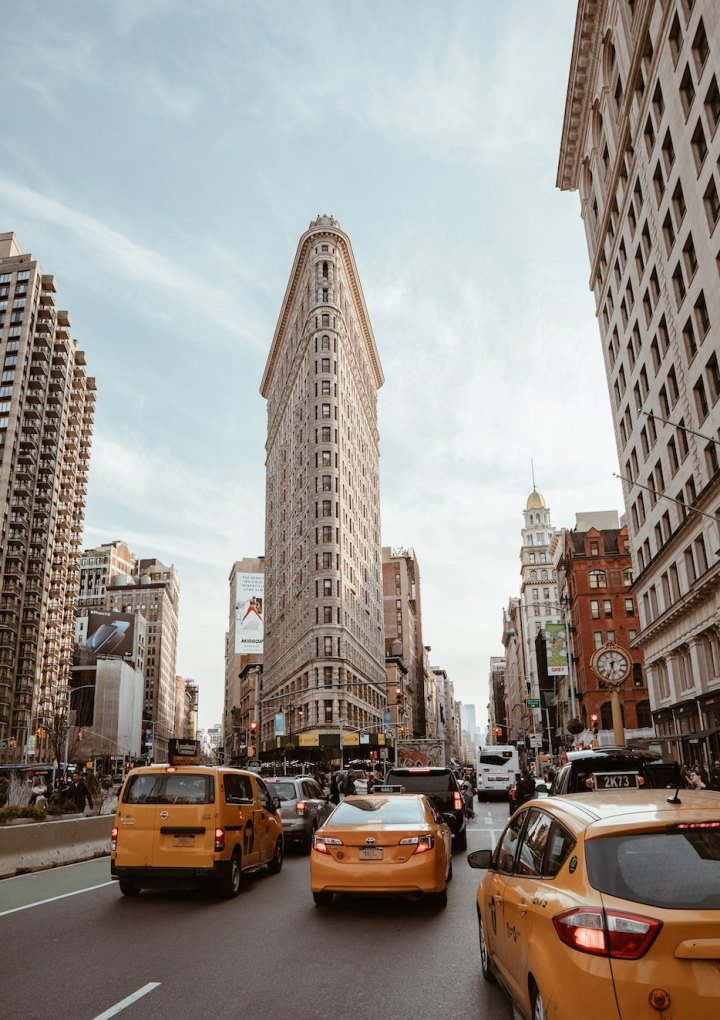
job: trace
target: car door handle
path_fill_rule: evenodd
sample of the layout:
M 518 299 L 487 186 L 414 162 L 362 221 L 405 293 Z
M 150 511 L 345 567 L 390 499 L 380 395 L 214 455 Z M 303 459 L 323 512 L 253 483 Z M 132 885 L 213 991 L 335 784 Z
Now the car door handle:
M 524 917 L 527 913 L 527 902 L 523 899 L 518 903 L 520 915 Z

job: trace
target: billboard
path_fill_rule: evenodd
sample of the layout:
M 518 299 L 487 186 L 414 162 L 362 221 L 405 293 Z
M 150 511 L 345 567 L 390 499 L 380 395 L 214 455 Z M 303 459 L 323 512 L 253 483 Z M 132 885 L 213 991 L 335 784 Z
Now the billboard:
M 133 660 L 135 618 L 133 614 L 117 612 L 89 611 L 87 622 L 87 632 L 84 644 L 80 646 L 83 663 L 87 665 L 99 656 L 116 656 L 128 660 Z
M 547 664 L 547 676 L 568 676 L 568 660 L 565 623 L 545 624 L 545 633 Z
M 235 608 L 235 653 L 244 655 L 263 654 L 264 623 L 263 618 L 264 584 L 264 574 L 260 572 L 237 572 L 236 577 Z

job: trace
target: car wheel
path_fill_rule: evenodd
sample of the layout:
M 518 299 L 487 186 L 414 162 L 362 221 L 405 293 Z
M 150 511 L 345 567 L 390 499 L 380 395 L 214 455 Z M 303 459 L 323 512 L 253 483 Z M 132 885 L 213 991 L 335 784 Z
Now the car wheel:
M 495 981 L 494 975 L 491 968 L 490 959 L 488 950 L 484 935 L 484 930 L 481 919 L 478 917 L 479 925 L 479 940 L 481 968 L 483 977 L 486 981 L 493 982 Z
M 278 838 L 272 859 L 268 863 L 268 869 L 271 873 L 276 874 L 280 872 L 283 864 L 283 842 L 282 838 Z
M 119 881 L 119 887 L 122 895 L 125 896 L 130 897 L 139 895 L 141 888 L 129 880 L 123 879 Z
M 241 859 L 239 851 L 236 851 L 228 862 L 224 864 L 219 883 L 219 894 L 225 898 L 235 898 L 239 894 L 242 882 L 242 878 Z
M 467 833 L 466 828 L 463 828 L 461 832 L 457 833 L 453 838 L 453 850 L 462 851 L 466 850 L 467 846 Z
M 321 906 L 326 906 L 331 904 L 333 899 L 333 893 L 328 891 L 322 891 L 318 892 L 313 892 L 313 898 L 316 905 Z
M 439 908 L 445 908 L 447 905 L 447 889 L 445 888 L 440 892 L 428 894 L 427 895 L 428 900 L 435 906 Z
M 532 993 L 532 1020 L 547 1020 L 547 1014 L 539 989 L 535 986 L 533 986 Z

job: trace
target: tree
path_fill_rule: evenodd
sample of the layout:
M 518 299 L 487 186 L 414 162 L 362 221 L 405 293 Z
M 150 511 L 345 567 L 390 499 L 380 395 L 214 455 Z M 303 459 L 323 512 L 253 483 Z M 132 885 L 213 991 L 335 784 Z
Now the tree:
M 44 737 L 38 741 L 38 752 L 43 745 L 47 747 L 49 755 L 60 767 L 81 759 L 80 751 L 83 739 L 82 727 L 77 725 L 78 718 L 82 719 L 89 706 L 93 693 L 90 689 L 82 690 L 78 688 L 75 692 L 67 691 L 57 691 L 47 697 L 39 715 L 39 725 L 44 731 Z M 72 710 L 68 708 L 68 699 L 72 697 Z

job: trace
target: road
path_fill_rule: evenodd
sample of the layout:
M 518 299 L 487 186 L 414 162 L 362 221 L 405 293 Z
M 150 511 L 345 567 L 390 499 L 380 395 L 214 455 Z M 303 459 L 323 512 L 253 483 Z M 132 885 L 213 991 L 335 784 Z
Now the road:
M 0 882 L 0 920 L 3 950 L 0 972 L 0 1016 L 5 1020 L 95 1020 L 153 1018 L 196 1020 L 201 1017 L 241 1017 L 253 1020 L 352 1020 L 372 1017 L 412 1020 L 425 1016 L 454 1020 L 475 1016 L 488 1020 L 512 1020 L 512 1010 L 504 993 L 481 978 L 474 894 L 481 873 L 468 868 L 464 853 L 456 853 L 447 909 L 396 899 L 337 898 L 331 908 L 316 908 L 310 894 L 308 856 L 289 852 L 280 875 L 261 874 L 247 878 L 238 899 L 225 901 L 205 892 L 145 891 L 139 898 L 122 898 L 116 883 L 110 881 L 108 858 Z M 493 845 L 507 819 L 507 805 L 479 805 L 468 835 L 468 850 Z

